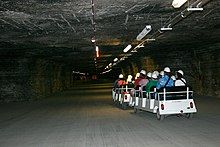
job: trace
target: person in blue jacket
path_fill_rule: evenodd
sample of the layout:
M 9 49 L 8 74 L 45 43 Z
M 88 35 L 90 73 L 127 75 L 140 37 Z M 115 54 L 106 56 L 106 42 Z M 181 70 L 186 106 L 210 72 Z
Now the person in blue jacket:
M 161 78 L 159 80 L 156 87 L 158 89 L 165 87 L 170 87 L 174 86 L 174 82 L 172 78 L 171 77 L 171 72 L 169 67 L 165 67 L 164 70 L 164 76 Z

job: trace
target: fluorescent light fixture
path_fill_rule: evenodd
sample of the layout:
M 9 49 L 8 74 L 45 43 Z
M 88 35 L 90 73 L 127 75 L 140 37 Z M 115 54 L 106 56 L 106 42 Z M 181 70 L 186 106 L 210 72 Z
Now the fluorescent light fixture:
M 73 75 L 74 74 L 86 75 L 86 73 L 84 73 L 77 71 L 72 71 Z
M 152 30 L 151 25 L 146 25 L 146 26 L 142 31 L 137 37 L 136 40 L 140 41 L 141 40 Z
M 96 51 L 99 51 L 99 47 L 97 45 L 96 47 Z
M 96 48 L 96 56 L 97 58 L 100 57 L 99 51 L 99 47 L 97 45 Z
M 113 69 L 110 69 L 108 70 L 101 73 L 104 74 L 109 72 Z
M 116 58 L 112 61 L 117 62 L 118 60 L 118 58 Z
M 129 51 L 132 47 L 133 46 L 129 45 L 123 50 L 124 53 L 125 51 L 125 53 Z
M 173 29 L 169 27 L 163 27 L 159 30 L 164 31 L 171 31 Z
M 132 54 L 126 54 L 125 58 L 126 56 L 126 58 L 130 56 L 132 56 Z
M 149 39 L 146 40 L 148 41 L 153 41 L 157 40 L 153 38 L 149 38 Z
M 203 11 L 203 8 L 199 8 L 195 7 L 196 8 L 187 8 L 187 11 Z
M 179 8 L 187 2 L 187 0 L 173 0 L 172 5 L 174 8 Z
M 123 57 L 119 60 L 121 61 L 125 60 L 125 57 Z
M 136 50 L 132 50 L 133 51 L 130 51 L 134 53 L 138 51 Z
M 95 43 L 96 39 L 95 41 L 95 37 L 92 37 L 91 42 L 94 43 Z

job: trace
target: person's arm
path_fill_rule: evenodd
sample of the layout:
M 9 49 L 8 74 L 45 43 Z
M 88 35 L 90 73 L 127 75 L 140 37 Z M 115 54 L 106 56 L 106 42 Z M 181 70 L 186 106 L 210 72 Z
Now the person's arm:
M 160 79 L 159 80 L 157 84 L 156 88 L 159 89 L 163 86 L 164 86 L 167 81 L 165 77 L 164 77 Z
M 156 89 L 160 89 L 161 87 L 161 80 L 159 80 L 156 86 Z
M 150 90 L 150 83 L 149 81 L 146 85 L 146 92 L 149 92 Z

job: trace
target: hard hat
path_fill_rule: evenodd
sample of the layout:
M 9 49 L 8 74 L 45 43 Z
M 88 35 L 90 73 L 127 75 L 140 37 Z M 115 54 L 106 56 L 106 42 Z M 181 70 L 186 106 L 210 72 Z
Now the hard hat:
M 140 75 L 140 73 L 136 73 L 136 77 L 139 77 Z
M 140 73 L 136 73 L 135 79 L 137 79 L 140 75 Z
M 121 74 L 120 73 L 119 78 L 123 78 L 123 75 Z
M 152 77 L 152 73 L 150 72 L 148 72 L 147 75 L 147 77 L 151 78 Z
M 146 71 L 145 70 L 141 70 L 140 73 L 141 74 L 146 75 Z
M 132 79 L 133 76 L 132 75 L 128 75 L 128 79 Z
M 157 71 L 152 72 L 155 73 L 158 77 L 159 73 L 158 71 Z
M 155 73 L 153 73 L 152 76 L 153 79 L 157 79 L 157 74 Z
M 171 79 L 175 81 L 176 79 L 176 77 L 175 76 L 171 76 Z
M 127 82 L 132 82 L 132 75 L 128 75 Z
M 184 74 L 182 70 L 178 70 L 177 72 L 181 74 L 183 77 Z
M 169 67 L 165 67 L 164 70 L 164 72 L 169 72 L 167 73 L 171 72 Z
M 164 71 L 161 71 L 160 74 L 162 76 L 164 76 Z

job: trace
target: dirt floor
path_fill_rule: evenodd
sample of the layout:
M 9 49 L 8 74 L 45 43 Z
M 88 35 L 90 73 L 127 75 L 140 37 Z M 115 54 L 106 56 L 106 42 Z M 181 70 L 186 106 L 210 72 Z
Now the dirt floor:
M 118 147 L 144 147 L 142 146 L 152 147 L 220 147 L 220 98 L 196 97 L 195 100 L 198 111 L 191 120 L 184 117 L 170 116 L 166 117 L 163 121 L 158 121 L 155 114 L 146 112 L 142 112 L 135 114 L 132 109 L 123 110 L 113 105 L 111 97 L 111 84 L 93 84 L 86 86 L 82 86 L 72 90 L 64 92 L 40 101 L 0 104 L 0 147 L 7 147 L 61 147 L 65 146 L 70 147 L 103 147 L 107 146 Z

